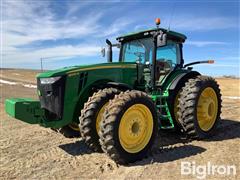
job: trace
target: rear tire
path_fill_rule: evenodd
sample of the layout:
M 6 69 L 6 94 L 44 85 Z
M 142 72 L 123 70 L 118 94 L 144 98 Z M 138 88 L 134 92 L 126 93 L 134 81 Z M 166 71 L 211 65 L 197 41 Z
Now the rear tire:
M 92 95 L 84 105 L 84 107 L 79 118 L 80 123 L 79 126 L 80 131 L 82 138 L 91 150 L 96 151 L 101 151 L 101 147 L 99 143 L 99 135 L 100 124 L 104 110 L 106 105 L 109 101 L 110 99 L 114 98 L 115 95 L 120 93 L 119 89 L 113 88 L 106 88 L 102 90 L 100 90 Z
M 168 104 L 172 118 L 174 123 L 176 133 L 177 132 L 182 132 L 182 122 L 179 121 L 179 119 L 178 114 L 180 110 L 179 106 L 180 94 L 182 90 L 185 85 L 186 82 L 190 79 L 194 79 L 199 75 L 201 74 L 195 72 L 194 73 L 190 73 L 185 76 L 182 78 L 180 80 L 177 84 L 177 85 L 173 90 L 169 91 L 169 95 Z
M 185 86 L 180 94 L 180 98 L 179 107 L 180 110 L 178 114 L 180 119 L 183 123 L 183 127 L 188 137 L 192 139 L 202 139 L 208 137 L 214 133 L 220 119 L 221 107 L 221 96 L 219 86 L 213 78 L 205 76 L 199 76 L 195 79 L 189 79 Z
M 182 90 L 182 85 L 179 89 L 179 87 L 175 89 L 170 93 L 168 101 L 168 105 L 174 124 L 174 130 L 177 132 L 181 132 L 182 127 L 180 121 L 179 123 L 178 113 L 180 109 L 179 108 L 179 100 L 180 94 Z
M 155 105 L 150 97 L 146 93 L 139 91 L 134 90 L 130 91 L 123 92 L 118 95 L 112 100 L 106 108 L 103 121 L 101 122 L 100 137 L 100 142 L 102 146 L 103 151 L 109 155 L 115 162 L 122 164 L 131 163 L 146 157 L 151 150 L 157 135 L 158 129 L 158 119 Z

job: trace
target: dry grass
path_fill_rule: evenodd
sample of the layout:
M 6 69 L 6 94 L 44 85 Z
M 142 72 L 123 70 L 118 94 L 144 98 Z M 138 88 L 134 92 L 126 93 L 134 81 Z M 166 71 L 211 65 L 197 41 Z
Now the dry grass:
M 14 69 L 1 69 L 0 72 L 1 72 L 0 74 L 0 78 L 8 80 L 24 82 L 33 83 L 31 84 L 36 84 L 36 77 L 37 73 L 41 73 L 40 72 L 39 70 L 30 70 Z
M 220 87 L 222 91 L 223 96 L 240 96 L 240 80 L 239 78 L 234 79 L 226 78 L 218 78 L 216 79 L 217 81 L 220 85 Z

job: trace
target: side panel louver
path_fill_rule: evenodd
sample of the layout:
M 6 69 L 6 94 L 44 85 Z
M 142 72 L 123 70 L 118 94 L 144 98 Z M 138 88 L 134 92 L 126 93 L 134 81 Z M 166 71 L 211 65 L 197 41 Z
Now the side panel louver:
M 86 84 L 88 75 L 88 72 L 82 72 L 81 74 L 80 72 L 79 84 L 78 91 L 78 95 L 82 89 Z

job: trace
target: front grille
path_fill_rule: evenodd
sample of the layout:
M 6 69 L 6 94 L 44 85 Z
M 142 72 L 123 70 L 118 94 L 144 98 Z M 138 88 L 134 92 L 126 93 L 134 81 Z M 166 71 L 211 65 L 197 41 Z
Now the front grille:
M 66 78 L 67 77 L 63 76 L 62 77 L 53 83 L 51 84 L 41 84 L 40 78 L 37 79 L 38 92 L 39 91 L 40 91 L 39 96 L 41 107 L 42 109 L 43 107 L 46 111 L 46 115 L 49 120 L 52 120 L 61 119 L 63 115 L 64 94 L 65 88 L 65 84 Z

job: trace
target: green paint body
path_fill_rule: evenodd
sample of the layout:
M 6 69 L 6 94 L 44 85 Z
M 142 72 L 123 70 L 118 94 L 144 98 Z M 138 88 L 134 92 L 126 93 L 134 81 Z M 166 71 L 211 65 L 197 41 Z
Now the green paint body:
M 137 78 L 137 71 L 135 63 L 103 63 L 103 64 L 87 66 L 82 66 L 69 68 L 65 68 L 58 70 L 41 73 L 37 75 L 37 78 L 44 78 L 60 76 L 66 75 L 66 78 L 63 116 L 62 120 L 50 121 L 43 116 L 38 116 L 35 113 L 40 111 L 42 115 L 44 114 L 44 110 L 40 108 L 40 104 L 39 101 L 28 99 L 13 98 L 5 100 L 5 109 L 8 114 L 13 117 L 32 124 L 39 124 L 46 127 L 58 128 L 73 122 L 78 122 L 78 117 L 79 113 L 83 107 L 83 104 L 88 100 L 89 94 L 92 88 L 99 85 L 103 85 L 109 82 L 118 82 L 127 84 L 133 89 Z M 84 72 L 88 72 L 87 80 L 84 86 L 79 92 L 80 73 Z M 42 94 L 39 91 L 38 94 Z
M 51 71 L 44 72 L 37 75 L 37 78 L 45 78 L 62 76 L 66 76 L 65 86 L 63 110 L 63 115 L 61 119 L 55 120 L 50 120 L 46 118 L 45 114 L 45 110 L 41 108 L 39 100 L 26 99 L 22 98 L 10 98 L 5 101 L 5 111 L 11 116 L 22 121 L 32 124 L 39 124 L 45 127 L 58 128 L 62 127 L 71 123 L 77 123 L 78 125 L 79 120 L 78 118 L 81 110 L 91 94 L 92 89 L 99 86 L 103 87 L 109 82 L 123 83 L 128 85 L 130 88 L 143 91 L 145 90 L 145 83 L 139 84 L 137 63 L 117 62 L 112 63 L 106 63 L 91 65 L 67 67 Z M 155 102 L 158 98 L 164 96 L 165 99 L 167 99 L 169 94 L 168 89 L 172 83 L 174 78 L 178 76 L 187 71 L 188 70 L 182 69 L 178 69 L 171 73 L 171 76 L 164 80 L 161 85 L 163 90 L 160 92 L 155 92 L 153 91 L 150 95 Z M 182 34 L 170 31 L 168 33 L 184 40 L 187 38 Z M 171 116 L 166 119 L 171 123 L 167 128 L 173 128 L 174 126 Z M 129 34 L 118 38 L 131 36 L 135 35 L 138 36 L 138 34 L 143 32 L 138 32 L 134 34 Z M 169 116 L 170 114 L 169 109 L 166 102 L 163 103 L 166 104 L 166 111 Z M 43 93 L 38 89 L 37 92 L 39 96 Z M 82 77 L 81 74 L 86 74 Z M 79 78 L 83 78 L 82 80 Z
M 59 76 L 66 75 L 65 93 L 64 100 L 64 105 L 63 116 L 62 120 L 50 121 L 44 117 L 44 110 L 40 108 L 40 102 L 36 100 L 15 98 L 5 100 L 5 109 L 8 114 L 13 117 L 31 124 L 40 124 L 41 126 L 48 127 L 57 128 L 62 127 L 73 122 L 78 123 L 78 117 L 80 112 L 83 107 L 84 103 L 88 100 L 89 94 L 92 88 L 93 87 L 106 84 L 108 82 L 115 82 L 128 84 L 131 88 L 135 89 L 142 90 L 145 85 L 143 84 L 137 84 L 137 65 L 134 63 L 104 63 L 104 64 L 66 68 L 58 70 L 46 72 L 37 75 L 38 78 L 43 78 Z M 168 88 L 172 81 L 175 77 L 183 72 L 183 70 L 177 70 L 168 81 L 164 81 L 164 92 L 163 90 L 164 95 L 168 94 Z M 80 72 L 88 72 L 87 80 L 83 88 L 82 86 L 79 93 Z M 155 100 L 158 94 L 154 93 L 152 95 L 153 100 Z

